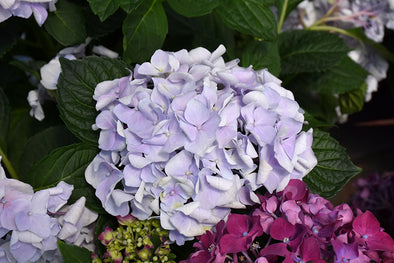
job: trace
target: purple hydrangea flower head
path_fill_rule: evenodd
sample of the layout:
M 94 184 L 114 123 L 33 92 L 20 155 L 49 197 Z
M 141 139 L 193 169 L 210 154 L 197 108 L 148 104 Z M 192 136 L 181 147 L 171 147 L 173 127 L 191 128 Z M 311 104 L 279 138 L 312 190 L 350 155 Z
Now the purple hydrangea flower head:
M 201 47 L 188 51 L 169 52 L 157 50 L 149 61 L 136 66 L 129 76 L 103 82 L 97 85 L 93 99 L 97 100 L 96 109 L 100 111 L 93 127 L 100 130 L 99 147 L 102 151 L 87 168 L 85 178 L 94 188 L 105 209 L 113 215 L 126 215 L 131 207 L 131 214 L 139 219 L 146 219 L 154 213 L 160 217 L 162 226 L 169 231 L 170 239 L 180 244 L 209 229 L 227 216 L 232 208 L 241 208 L 259 202 L 254 190 L 264 186 L 271 192 L 284 189 L 290 179 L 301 179 L 314 167 L 317 161 L 311 149 L 313 131 L 301 132 L 304 120 L 303 113 L 291 92 L 281 87 L 281 81 L 265 70 L 255 71 L 252 67 L 244 68 L 238 66 L 238 59 L 226 63 L 222 57 L 226 48 L 221 45 L 213 53 Z

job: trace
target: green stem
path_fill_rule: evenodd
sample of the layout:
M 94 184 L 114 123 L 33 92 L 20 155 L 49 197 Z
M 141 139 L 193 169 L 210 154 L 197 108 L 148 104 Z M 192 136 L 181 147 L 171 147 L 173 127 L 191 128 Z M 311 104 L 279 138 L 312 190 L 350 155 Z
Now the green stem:
M 279 35 L 284 22 L 287 8 L 288 6 L 288 1 L 290 0 L 285 0 L 283 6 L 278 23 L 278 33 Z
M 2 157 L 2 161 L 4 165 L 10 176 L 14 179 L 19 179 L 17 174 L 11 163 L 8 159 L 6 155 L 4 153 L 0 147 L 0 156 Z
M 308 28 L 307 29 L 307 30 L 318 31 L 326 31 L 339 33 L 356 39 L 360 39 L 358 37 L 351 33 L 343 29 L 331 26 L 312 26 Z

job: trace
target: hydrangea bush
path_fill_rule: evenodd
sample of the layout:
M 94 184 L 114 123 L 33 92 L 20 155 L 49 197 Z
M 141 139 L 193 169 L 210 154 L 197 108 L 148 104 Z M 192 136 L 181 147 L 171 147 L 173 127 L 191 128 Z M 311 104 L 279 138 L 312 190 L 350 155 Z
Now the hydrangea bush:
M 361 206 L 371 189 L 364 189 L 355 209 L 346 204 L 334 206 L 326 199 L 336 194 L 360 169 L 352 163 L 344 148 L 328 134 L 330 126 L 345 120 L 347 115 L 361 110 L 365 102 L 371 100 L 379 82 L 384 79 L 393 56 L 386 47 L 386 33 L 393 28 L 393 2 L 385 1 L 217 0 L 140 0 L 132 1 L 110 0 L 2 0 L 0 6 L 0 182 L 0 262 L 274 262 L 278 261 L 291 262 L 389 262 L 393 260 L 394 242 L 371 212 Z

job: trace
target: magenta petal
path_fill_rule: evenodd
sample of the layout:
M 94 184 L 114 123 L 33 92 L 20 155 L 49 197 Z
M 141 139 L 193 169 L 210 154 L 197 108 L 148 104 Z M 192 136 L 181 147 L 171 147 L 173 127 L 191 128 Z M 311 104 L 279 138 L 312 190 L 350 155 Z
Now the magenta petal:
M 305 239 L 304 239 L 301 249 L 302 257 L 303 261 L 307 262 L 309 261 L 316 262 L 321 259 L 319 244 L 315 237 L 310 237 Z
M 379 232 L 366 239 L 368 246 L 369 249 L 383 251 L 394 251 L 394 242 L 390 235 L 384 232 Z
M 270 230 L 270 234 L 272 237 L 273 238 L 277 240 L 284 241 L 284 238 L 289 238 L 293 235 L 295 230 L 295 226 L 291 224 L 286 220 L 282 218 L 277 218 L 272 224 Z
M 376 218 L 371 212 L 367 210 L 366 212 L 356 217 L 353 222 L 353 229 L 361 235 L 373 235 L 378 232 L 379 232 L 380 227 L 380 223 L 379 222 Z
M 279 256 L 286 257 L 290 254 L 290 251 L 288 251 L 285 243 L 277 243 L 270 245 L 267 247 L 262 249 L 260 252 L 259 256 L 266 256 L 275 255 Z
M 250 217 L 246 215 L 236 214 L 230 214 L 228 218 L 227 225 L 227 229 L 229 233 L 238 236 L 242 236 L 244 232 L 248 232 L 249 230 L 249 223 Z
M 220 251 L 222 254 L 231 253 L 235 253 L 247 250 L 246 237 L 241 237 L 237 235 L 228 234 L 224 234 L 220 241 Z

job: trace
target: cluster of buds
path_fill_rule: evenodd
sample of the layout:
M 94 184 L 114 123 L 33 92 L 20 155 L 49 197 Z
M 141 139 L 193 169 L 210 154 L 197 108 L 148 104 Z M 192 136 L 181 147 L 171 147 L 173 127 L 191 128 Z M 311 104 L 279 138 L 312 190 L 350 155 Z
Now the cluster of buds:
M 175 255 L 170 253 L 170 247 L 168 241 L 168 232 L 161 228 L 159 221 L 154 219 L 146 220 L 139 220 L 129 215 L 124 217 L 117 217 L 120 225 L 116 230 L 106 227 L 104 231 L 99 235 L 99 239 L 103 245 L 108 249 L 104 254 L 101 260 L 97 255 L 93 254 L 92 258 L 94 263 L 105 262 L 113 262 L 117 263 L 124 262 L 158 262 L 162 263 L 167 262 L 174 262 Z

